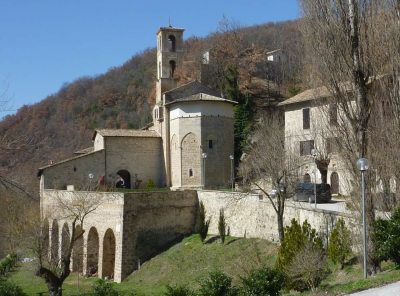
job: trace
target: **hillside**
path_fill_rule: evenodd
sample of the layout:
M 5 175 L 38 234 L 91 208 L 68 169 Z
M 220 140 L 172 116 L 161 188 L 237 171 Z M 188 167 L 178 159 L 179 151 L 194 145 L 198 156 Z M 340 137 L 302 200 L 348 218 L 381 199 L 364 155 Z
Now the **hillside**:
M 154 86 L 156 67 L 156 59 L 155 48 L 150 48 L 134 56 L 123 65 L 110 69 L 107 73 L 94 77 L 83 77 L 63 86 L 58 92 L 31 106 L 24 106 L 14 115 L 6 117 L 0 124 L 0 174 L 10 179 L 35 194 L 38 189 L 37 168 L 47 164 L 51 161 L 57 161 L 70 156 L 73 152 L 90 146 L 93 128 L 140 128 L 151 120 L 150 116 L 155 94 Z M 298 20 L 280 23 L 270 23 L 252 27 L 234 29 L 240 37 L 240 46 L 224 47 L 223 42 L 229 40 L 232 30 L 221 30 L 204 38 L 191 37 L 184 42 L 186 50 L 184 68 L 179 71 L 180 83 L 199 78 L 200 58 L 205 50 L 222 48 L 226 50 L 223 54 L 224 58 L 228 57 L 238 65 L 243 74 L 239 82 L 242 90 L 254 99 L 256 108 L 262 108 L 277 100 L 287 96 L 291 88 L 298 83 L 302 65 L 301 55 L 302 49 L 301 35 L 298 29 Z M 266 51 L 282 48 L 288 58 L 279 69 L 271 69 L 263 59 Z M 261 56 L 261 60 L 254 60 Z

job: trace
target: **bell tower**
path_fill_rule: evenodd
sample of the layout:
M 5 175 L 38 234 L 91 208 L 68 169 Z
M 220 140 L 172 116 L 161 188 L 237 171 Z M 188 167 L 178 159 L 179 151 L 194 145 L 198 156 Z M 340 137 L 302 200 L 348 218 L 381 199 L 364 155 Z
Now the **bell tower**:
M 161 27 L 157 33 L 157 84 L 156 103 L 160 104 L 162 100 L 162 93 L 177 87 L 176 71 L 181 67 L 183 54 L 183 35 L 184 29 L 176 28 L 170 26 L 168 27 Z

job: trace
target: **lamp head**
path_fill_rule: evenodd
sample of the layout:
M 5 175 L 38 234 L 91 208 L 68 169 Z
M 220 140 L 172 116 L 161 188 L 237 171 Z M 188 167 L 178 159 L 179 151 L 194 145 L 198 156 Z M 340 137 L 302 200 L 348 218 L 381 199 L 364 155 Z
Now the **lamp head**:
M 202 153 L 202 157 L 203 159 L 207 158 L 207 153 Z
M 361 158 L 357 160 L 357 167 L 360 171 L 364 171 L 368 170 L 368 168 L 369 164 L 367 159 L 365 158 Z
M 231 155 L 229 156 L 230 160 L 233 160 L 235 158 L 233 157 L 235 156 Z

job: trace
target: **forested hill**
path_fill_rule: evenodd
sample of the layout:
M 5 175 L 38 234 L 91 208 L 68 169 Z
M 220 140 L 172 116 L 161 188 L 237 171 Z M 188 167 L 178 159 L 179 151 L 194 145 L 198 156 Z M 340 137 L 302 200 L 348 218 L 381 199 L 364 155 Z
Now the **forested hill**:
M 27 188 L 32 192 L 37 192 L 39 183 L 36 175 L 38 167 L 71 156 L 73 152 L 92 145 L 91 138 L 94 128 L 140 128 L 151 120 L 151 111 L 155 98 L 156 56 L 155 47 L 134 56 L 123 65 L 111 69 L 104 74 L 94 77 L 83 77 L 63 86 L 58 92 L 31 106 L 24 106 L 14 115 L 6 117 L 0 124 L 0 174 Z M 231 59 L 239 68 L 239 81 L 241 89 L 259 100 L 288 96 L 289 91 L 298 88 L 301 68 L 302 44 L 298 20 L 279 23 L 270 23 L 262 25 L 232 30 L 229 26 L 222 27 L 221 31 L 211 34 L 204 38 L 191 37 L 185 41 L 185 59 L 184 66 L 178 73 L 181 83 L 199 78 L 200 58 L 203 52 L 210 49 L 220 54 L 223 59 Z M 265 52 L 280 48 L 286 55 L 285 62 L 280 69 L 271 71 L 265 59 Z M 234 38 L 238 45 L 229 38 Z

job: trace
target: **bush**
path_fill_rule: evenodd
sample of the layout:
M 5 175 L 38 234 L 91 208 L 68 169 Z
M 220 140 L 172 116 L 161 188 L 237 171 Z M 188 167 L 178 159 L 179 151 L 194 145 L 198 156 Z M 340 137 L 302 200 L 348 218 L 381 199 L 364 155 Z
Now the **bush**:
M 197 232 L 199 233 L 202 243 L 206 239 L 211 218 L 210 217 L 207 221 L 206 218 L 206 213 L 205 208 L 203 202 L 200 202 L 199 211 L 199 217 L 198 230 Z
M 226 235 L 226 223 L 224 214 L 224 210 L 222 209 L 220 209 L 219 221 L 218 226 L 219 234 L 221 239 L 221 243 L 224 244 Z
M 4 259 L 0 260 L 0 276 L 4 276 L 14 267 L 17 262 L 17 257 L 14 253 L 14 255 L 7 255 Z
M 193 296 L 195 295 L 193 291 L 192 291 L 188 288 L 184 286 L 177 286 L 173 287 L 169 285 L 165 288 L 167 288 L 167 292 L 164 293 L 165 296 Z
M 97 280 L 96 280 L 92 287 L 93 289 L 93 295 L 96 296 L 117 296 L 119 295 L 117 291 L 115 291 L 112 285 L 112 282 L 103 279 L 99 279 Z
M 326 267 L 326 258 L 324 253 L 322 249 L 316 246 L 309 242 L 307 242 L 305 246 L 297 253 L 287 268 L 286 273 L 290 281 L 289 287 L 300 291 L 308 289 L 312 289 L 313 290 L 318 287 L 322 280 L 326 277 L 328 273 Z
M 337 222 L 330 236 L 328 248 L 328 256 L 331 261 L 336 264 L 340 262 L 341 269 L 343 269 L 345 261 L 351 253 L 351 235 L 350 231 L 346 226 L 344 221 L 341 217 Z
M 10 282 L 3 280 L 0 279 L 0 295 L 3 296 L 26 296 L 26 295 L 19 286 L 16 285 Z
M 284 283 L 284 276 L 280 271 L 268 268 L 269 267 L 262 267 L 262 268 L 252 271 L 247 278 L 242 278 L 242 289 L 243 295 L 248 296 L 253 296 L 264 295 L 275 296 L 279 295 Z
M 146 185 L 147 190 L 148 189 L 152 189 L 155 188 L 155 184 L 153 180 L 151 179 L 149 179 Z
M 298 290 L 302 290 L 310 285 L 305 284 L 304 281 L 296 279 L 291 271 L 293 268 L 292 262 L 300 252 L 304 254 L 304 248 L 311 248 L 317 257 L 321 254 L 324 254 L 322 241 L 317 234 L 315 229 L 311 228 L 311 225 L 306 221 L 301 225 L 293 218 L 290 226 L 285 227 L 284 234 L 284 239 L 278 251 L 278 257 L 276 265 L 277 269 L 284 273 L 286 276 L 286 284 L 288 288 L 292 288 Z
M 202 281 L 200 285 L 199 295 L 204 296 L 235 296 L 239 294 L 237 289 L 232 286 L 232 278 L 223 273 L 224 272 L 216 271 L 210 273 L 209 278 Z
M 378 219 L 374 224 L 374 231 L 373 238 L 377 247 L 377 255 L 380 260 L 386 260 L 390 259 L 398 266 L 400 266 L 400 208 L 397 208 L 392 214 L 391 219 L 387 220 Z

